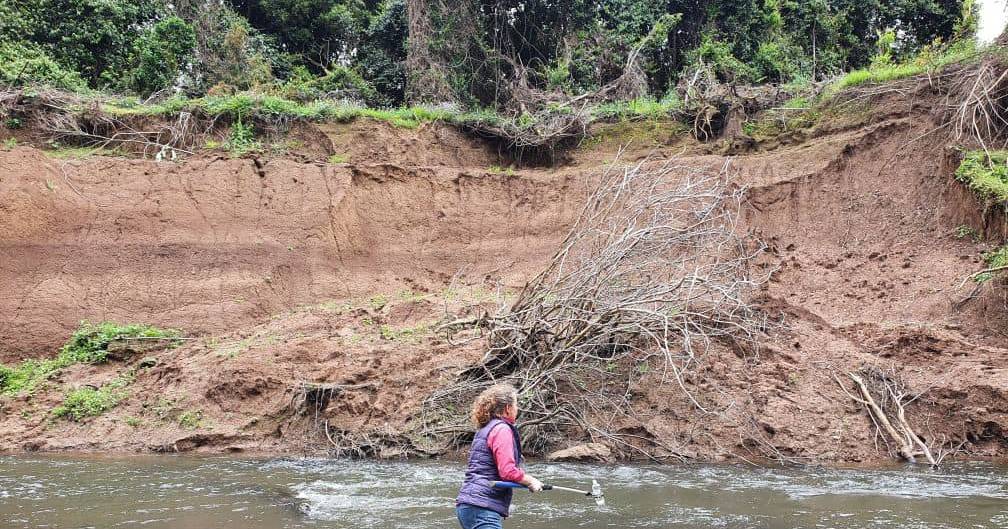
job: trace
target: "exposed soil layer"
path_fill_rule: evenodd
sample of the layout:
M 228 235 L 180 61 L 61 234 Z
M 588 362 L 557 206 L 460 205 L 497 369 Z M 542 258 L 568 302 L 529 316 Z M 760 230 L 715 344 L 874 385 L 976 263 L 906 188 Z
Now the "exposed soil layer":
M 678 155 L 688 164 L 723 167 L 727 149 L 738 184 L 748 188 L 744 224 L 770 245 L 759 266 L 774 273 L 759 301 L 778 324 L 756 352 L 712 348 L 686 383 L 711 413 L 696 411 L 676 385 L 645 377 L 635 392 L 642 422 L 620 426 L 628 433 L 658 439 L 677 454 L 707 460 L 770 458 L 840 464 L 891 460 L 863 408 L 844 394 L 836 380 L 866 364 L 896 365 L 921 397 L 908 408 L 911 420 L 928 439 L 963 441 L 961 457 L 1008 456 L 1008 340 L 1003 312 L 988 292 L 962 304 L 971 289 L 961 279 L 980 268 L 984 243 L 954 236 L 962 223 L 983 229 L 982 206 L 952 178 L 955 154 L 938 134 L 922 135 L 937 125 L 927 106 L 882 101 L 871 119 L 835 120 L 771 145 L 700 145 L 664 130 L 648 137 L 648 125 L 588 142 L 563 167 L 505 169 L 493 150 L 448 128 L 397 129 L 369 121 L 317 127 L 330 144 L 320 150 L 346 157 L 340 165 L 290 156 L 231 158 L 207 153 L 176 163 L 106 157 L 64 161 L 27 145 L 0 154 L 0 362 L 53 355 L 81 319 L 135 321 L 176 328 L 195 338 L 176 348 L 143 352 L 125 361 L 66 369 L 29 396 L 0 398 L 0 450 L 313 451 L 340 441 L 317 436 L 301 383 L 310 382 L 337 388 L 318 409 L 318 417 L 342 432 L 400 432 L 428 395 L 481 355 L 483 342 L 454 347 L 431 329 L 468 302 L 487 302 L 495 285 L 516 289 L 546 263 L 582 204 L 589 183 L 627 137 L 637 140 L 622 160 Z M 68 388 L 108 381 L 143 358 L 152 357 L 157 365 L 138 369 L 128 400 L 101 416 L 78 424 L 50 416 Z M 393 457 L 399 452 L 375 449 L 371 455 Z

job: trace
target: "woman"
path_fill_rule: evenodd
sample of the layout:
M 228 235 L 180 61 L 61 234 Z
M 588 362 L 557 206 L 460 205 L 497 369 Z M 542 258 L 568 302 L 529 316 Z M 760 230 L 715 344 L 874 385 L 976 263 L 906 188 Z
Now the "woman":
M 510 481 L 520 483 L 533 492 L 542 491 L 542 482 L 520 469 L 522 458 L 519 435 L 514 423 L 517 417 L 517 390 L 508 384 L 499 384 L 486 389 L 475 400 L 472 411 L 472 421 L 478 430 L 472 444 L 465 478 L 456 501 L 456 513 L 462 529 L 502 529 L 502 518 L 508 517 L 513 489 L 491 487 L 490 481 Z

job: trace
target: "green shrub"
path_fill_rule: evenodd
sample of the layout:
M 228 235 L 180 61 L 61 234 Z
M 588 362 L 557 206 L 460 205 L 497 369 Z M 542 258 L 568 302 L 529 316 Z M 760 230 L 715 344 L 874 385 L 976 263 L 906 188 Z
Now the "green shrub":
M 329 70 L 322 76 L 311 82 L 314 88 L 320 96 L 330 98 L 334 97 L 354 99 L 372 104 L 377 101 L 378 95 L 373 86 L 362 78 L 356 71 L 344 66 L 335 66 Z
M 802 76 L 803 66 L 800 61 L 802 53 L 794 44 L 779 36 L 770 40 L 761 43 L 756 52 L 753 63 L 758 73 L 758 82 L 786 82 Z
M 376 89 L 378 101 L 368 103 L 382 107 L 403 105 L 406 85 L 406 75 L 404 67 L 406 60 L 406 48 L 407 22 L 405 2 L 401 0 L 387 0 L 380 3 L 378 11 L 372 19 L 366 35 L 361 43 L 354 67 Z
M 693 64 L 703 64 L 710 67 L 719 80 L 725 82 L 731 82 L 748 83 L 752 82 L 758 77 L 757 72 L 753 67 L 741 61 L 733 54 L 731 46 L 727 42 L 717 39 L 711 34 L 706 34 L 697 48 L 688 54 L 687 60 Z
M 126 387 L 134 381 L 133 375 L 121 375 L 112 381 L 98 388 L 86 387 L 75 389 L 66 394 L 63 404 L 53 409 L 54 416 L 77 421 L 90 417 L 98 416 L 118 405 L 128 394 Z
M 47 53 L 37 46 L 30 43 L 5 43 L 0 45 L 0 84 L 7 84 L 16 86 L 35 85 L 44 85 L 74 91 L 84 90 L 87 86 L 85 82 L 77 72 L 65 68 L 58 63 Z
M 230 130 L 226 147 L 231 152 L 236 155 L 241 155 L 253 150 L 257 150 L 262 146 L 255 139 L 254 128 L 250 125 L 243 124 L 240 117 L 232 125 Z
M 874 70 L 890 66 L 892 63 L 892 53 L 893 47 L 896 41 L 896 36 L 895 31 L 891 28 L 887 28 L 883 31 L 877 31 L 876 52 L 871 58 L 869 68 Z

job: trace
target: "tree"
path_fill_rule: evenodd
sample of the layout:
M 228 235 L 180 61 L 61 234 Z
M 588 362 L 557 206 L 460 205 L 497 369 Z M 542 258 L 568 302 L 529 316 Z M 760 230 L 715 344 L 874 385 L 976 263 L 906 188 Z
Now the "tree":
M 172 16 L 156 23 L 142 38 L 138 50 L 139 64 L 134 72 L 132 86 L 140 94 L 149 94 L 171 86 L 188 64 L 196 44 L 196 36 L 194 28 L 177 16 Z

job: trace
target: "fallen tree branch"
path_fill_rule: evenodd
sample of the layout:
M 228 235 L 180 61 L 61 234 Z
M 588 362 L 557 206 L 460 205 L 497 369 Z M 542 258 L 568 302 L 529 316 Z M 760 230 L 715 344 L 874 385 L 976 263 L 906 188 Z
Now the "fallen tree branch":
M 894 373 L 887 374 L 873 368 L 863 368 L 861 374 L 847 372 L 848 377 L 855 383 L 858 395 L 851 394 L 834 375 L 835 380 L 849 397 L 866 407 L 873 422 L 877 429 L 884 432 L 888 439 L 895 443 L 897 456 L 908 462 L 915 463 L 918 456 L 923 456 L 932 467 L 938 464 L 932 453 L 931 447 L 913 430 L 906 417 L 906 406 L 918 398 L 921 394 L 909 395 L 905 385 Z M 866 383 L 866 377 L 870 378 L 872 384 Z

